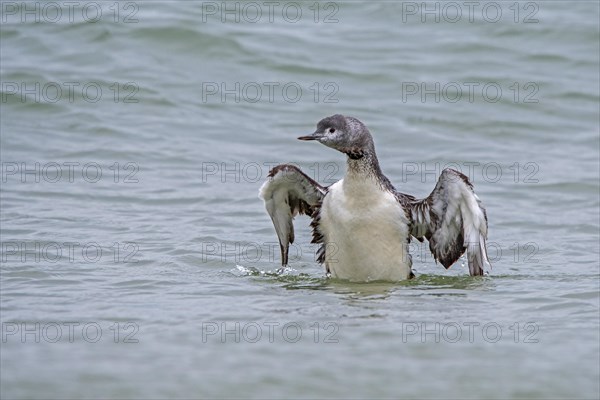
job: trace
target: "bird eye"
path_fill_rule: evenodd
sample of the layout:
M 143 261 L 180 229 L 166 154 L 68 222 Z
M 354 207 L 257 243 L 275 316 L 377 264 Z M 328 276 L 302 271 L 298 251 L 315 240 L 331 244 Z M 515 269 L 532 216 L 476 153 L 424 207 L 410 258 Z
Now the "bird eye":
M 329 131 L 329 133 L 334 133 L 335 132 L 335 128 L 330 128 Z

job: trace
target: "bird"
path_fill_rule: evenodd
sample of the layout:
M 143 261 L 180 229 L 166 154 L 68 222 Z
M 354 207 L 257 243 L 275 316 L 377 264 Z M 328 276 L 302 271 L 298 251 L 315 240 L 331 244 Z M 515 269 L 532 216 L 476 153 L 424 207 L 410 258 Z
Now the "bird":
M 308 215 L 312 220 L 312 243 L 318 244 L 317 261 L 325 266 L 326 276 L 356 282 L 387 281 L 402 281 L 414 278 L 409 245 L 413 237 L 422 242 L 427 239 L 434 260 L 448 269 L 466 252 L 470 276 L 482 276 L 487 266 L 491 267 L 486 248 L 488 224 L 486 211 L 467 176 L 454 169 L 447 168 L 442 171 L 431 194 L 423 199 L 399 192 L 382 172 L 376 153 L 373 138 L 368 128 L 357 118 L 336 114 L 320 120 L 314 133 L 297 138 L 302 141 L 314 141 L 345 154 L 347 167 L 344 178 L 328 186 L 322 186 L 291 163 L 278 165 L 269 170 L 267 179 L 259 189 L 259 194 L 272 221 L 279 241 L 282 268 L 288 267 L 288 251 L 295 238 L 293 220 L 298 214 Z

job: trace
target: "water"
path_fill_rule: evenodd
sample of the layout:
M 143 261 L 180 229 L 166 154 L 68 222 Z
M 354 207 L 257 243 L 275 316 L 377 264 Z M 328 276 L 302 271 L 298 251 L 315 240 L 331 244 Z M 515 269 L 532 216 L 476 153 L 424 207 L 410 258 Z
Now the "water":
M 418 2 L 281 3 L 272 13 L 262 4 L 259 20 L 255 3 L 228 3 L 234 14 L 222 14 L 221 3 L 177 2 L 81 3 L 70 17 L 68 5 L 58 2 L 58 8 L 2 2 L 1 51 L 1 302 L 2 337 L 0 392 L 3 398 L 278 398 L 282 397 L 547 398 L 599 398 L 599 5 L 592 1 L 498 2 L 473 9 L 458 1 L 461 18 L 445 3 L 427 3 L 434 14 L 426 15 Z M 412 243 L 417 279 L 404 284 L 355 284 L 328 280 L 314 258 L 307 218 L 296 218 L 296 244 L 291 253 L 291 269 L 279 275 L 275 232 L 257 194 L 271 164 L 292 161 L 326 185 L 344 175 L 344 156 L 318 144 L 298 142 L 295 137 L 311 132 L 319 118 L 336 113 L 354 115 L 372 130 L 383 170 L 399 190 L 419 196 L 429 194 L 442 167 L 452 164 L 470 176 L 488 211 L 492 274 L 482 279 L 470 278 L 460 260 L 448 272 L 433 261 L 424 244 Z

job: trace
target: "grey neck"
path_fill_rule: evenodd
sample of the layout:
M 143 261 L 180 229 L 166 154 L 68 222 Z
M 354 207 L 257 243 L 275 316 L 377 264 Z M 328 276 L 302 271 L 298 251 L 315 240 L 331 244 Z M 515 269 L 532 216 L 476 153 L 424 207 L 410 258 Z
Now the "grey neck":
M 362 179 L 370 179 L 374 180 L 381 185 L 381 187 L 388 190 L 393 189 L 393 187 L 388 179 L 383 175 L 376 155 L 374 151 L 363 151 L 361 152 L 347 153 L 347 176 L 351 178 Z

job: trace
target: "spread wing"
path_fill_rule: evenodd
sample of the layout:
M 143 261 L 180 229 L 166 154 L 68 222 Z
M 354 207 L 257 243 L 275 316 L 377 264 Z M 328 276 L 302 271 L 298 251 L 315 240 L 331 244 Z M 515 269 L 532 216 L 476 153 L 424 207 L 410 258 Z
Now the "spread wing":
M 440 261 L 445 268 L 449 268 L 466 250 L 470 275 L 483 275 L 485 262 L 491 266 L 487 254 L 486 246 L 487 232 L 487 219 L 486 212 L 467 177 L 456 170 L 450 169 L 445 169 L 440 176 L 434 190 L 427 198 L 411 202 L 410 206 L 412 221 L 412 227 L 411 234 L 421 242 L 425 237 L 429 242 L 429 247 L 436 261 Z
M 288 164 L 275 166 L 269 173 L 269 179 L 260 187 L 259 197 L 263 199 L 267 210 L 273 222 L 280 244 L 282 266 L 286 266 L 288 262 L 288 254 L 289 246 L 294 240 L 293 218 L 298 214 L 312 215 L 314 209 L 319 206 L 327 190 L 296 167 Z

